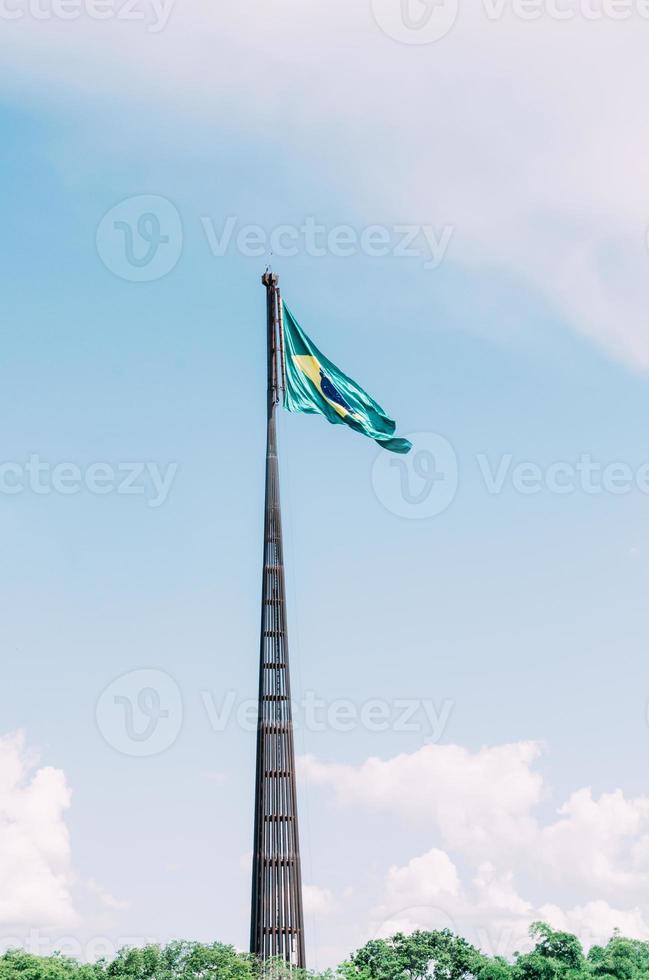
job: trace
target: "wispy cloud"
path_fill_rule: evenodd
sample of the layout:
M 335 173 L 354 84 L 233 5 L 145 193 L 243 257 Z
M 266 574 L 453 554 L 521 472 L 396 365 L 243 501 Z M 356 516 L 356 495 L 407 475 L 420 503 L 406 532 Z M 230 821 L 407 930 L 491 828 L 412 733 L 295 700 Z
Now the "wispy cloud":
M 649 299 L 648 202 L 643 162 L 649 149 L 649 135 L 643 123 L 648 22 L 631 9 L 627 20 L 588 19 L 575 7 L 574 17 L 562 21 L 543 11 L 531 22 L 516 16 L 511 4 L 466 4 L 449 34 L 432 45 L 400 44 L 380 29 L 368 4 L 314 3 L 308 13 L 294 0 L 283 0 L 271 8 L 256 0 L 243 13 L 234 6 L 210 7 L 188 0 L 165 12 L 164 28 L 152 34 L 145 21 L 78 19 L 67 23 L 26 18 L 5 24 L 0 37 L 1 72 L 16 95 L 68 90 L 78 107 L 86 99 L 95 119 L 97 94 L 118 98 L 126 123 L 130 105 L 139 119 L 143 108 L 193 122 L 195 148 L 206 134 L 225 129 L 248 140 L 276 132 L 293 164 L 321 172 L 338 195 L 347 195 L 365 221 L 401 220 L 451 224 L 455 230 L 449 260 L 510 276 L 544 299 L 570 325 L 634 367 L 649 369 L 649 335 L 645 323 Z

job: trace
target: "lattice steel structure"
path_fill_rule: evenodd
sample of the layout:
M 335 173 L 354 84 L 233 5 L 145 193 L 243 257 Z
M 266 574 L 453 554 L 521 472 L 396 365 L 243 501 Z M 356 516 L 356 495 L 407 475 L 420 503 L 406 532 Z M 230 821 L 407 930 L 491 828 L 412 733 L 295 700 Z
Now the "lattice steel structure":
M 266 477 L 259 684 L 259 717 L 258 721 L 250 949 L 261 958 L 281 957 L 295 967 L 305 967 L 305 957 L 302 894 L 289 664 L 285 587 L 275 412 L 285 385 L 282 308 L 277 276 L 268 271 L 261 279 L 267 291 L 268 371 Z

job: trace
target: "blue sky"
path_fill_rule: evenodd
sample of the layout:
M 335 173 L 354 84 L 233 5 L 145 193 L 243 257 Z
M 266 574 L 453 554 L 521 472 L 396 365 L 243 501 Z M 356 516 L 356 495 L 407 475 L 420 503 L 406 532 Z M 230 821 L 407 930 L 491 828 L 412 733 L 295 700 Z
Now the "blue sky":
M 1 639 L 6 682 L 1 686 L 0 919 L 4 941 L 36 929 L 53 947 L 67 936 L 92 956 L 94 940 L 195 938 L 247 944 L 254 735 L 233 717 L 215 726 L 214 712 L 255 698 L 264 450 L 264 266 L 271 260 L 288 303 L 322 350 L 386 405 L 403 434 L 419 433 L 409 466 L 437 435 L 448 441 L 458 465 L 458 492 L 437 517 L 401 517 L 383 503 L 397 492 L 398 470 L 379 467 L 375 444 L 320 419 L 283 415 L 280 428 L 294 694 L 321 700 L 329 714 L 323 731 L 296 719 L 303 766 L 301 808 L 311 964 L 325 966 L 383 929 L 452 923 L 472 940 L 511 953 L 539 914 L 584 934 L 620 928 L 649 938 L 647 796 L 647 493 L 584 492 L 576 467 L 584 455 L 635 477 L 647 461 L 646 194 L 638 162 L 642 23 L 559 21 L 521 22 L 511 10 L 497 23 L 463 10 L 452 33 L 428 45 L 404 45 L 380 30 L 368 6 L 315 5 L 310 18 L 285 1 L 272 17 L 254 2 L 245 21 L 231 8 L 216 16 L 178 5 L 159 34 L 139 22 L 37 20 L 31 15 L 3 25 L 0 116 L 3 188 L 0 391 L 4 462 L 19 474 L 29 458 L 76 467 L 82 481 L 93 464 L 173 474 L 161 504 L 148 477 L 141 493 L 56 493 L 0 493 L 3 538 Z M 171 235 L 172 269 L 149 283 L 124 279 L 123 237 L 100 238 L 121 201 L 133 223 L 143 194 L 183 225 Z M 172 706 L 169 745 L 135 757 L 118 712 L 99 722 L 105 689 L 136 698 L 143 670 Z M 296 255 L 212 254 L 205 226 L 219 234 L 229 216 L 269 237 L 282 224 L 296 229 Z M 382 227 L 391 254 L 310 255 L 299 229 L 309 217 L 326 229 Z M 453 232 L 439 265 L 426 269 L 427 254 L 392 255 L 403 225 Z M 341 699 L 355 711 L 377 698 L 392 719 L 384 732 L 357 721 L 344 733 L 330 715 Z M 553 493 L 543 481 L 559 462 L 575 492 Z M 537 467 L 540 492 L 524 494 L 515 466 Z M 483 473 L 504 464 L 501 492 L 489 493 Z M 433 742 L 424 706 L 447 715 Z M 415 710 L 416 731 L 397 724 L 404 699 Z

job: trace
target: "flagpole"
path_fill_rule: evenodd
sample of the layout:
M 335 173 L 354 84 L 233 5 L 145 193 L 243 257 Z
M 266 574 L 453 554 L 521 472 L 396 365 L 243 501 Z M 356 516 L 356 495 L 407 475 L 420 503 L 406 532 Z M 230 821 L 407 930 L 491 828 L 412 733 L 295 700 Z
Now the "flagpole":
M 305 967 L 304 931 L 293 726 L 292 722 L 287 623 L 276 426 L 276 409 L 285 386 L 283 324 L 282 304 L 277 275 L 267 271 L 261 279 L 267 294 L 267 432 L 264 537 L 259 677 L 259 707 L 257 735 L 250 950 L 262 960 L 278 957 L 295 967 Z
M 278 323 L 279 347 L 280 379 L 280 394 L 283 399 L 286 391 L 286 377 L 285 362 L 284 339 L 284 326 L 283 307 L 279 287 L 277 287 Z

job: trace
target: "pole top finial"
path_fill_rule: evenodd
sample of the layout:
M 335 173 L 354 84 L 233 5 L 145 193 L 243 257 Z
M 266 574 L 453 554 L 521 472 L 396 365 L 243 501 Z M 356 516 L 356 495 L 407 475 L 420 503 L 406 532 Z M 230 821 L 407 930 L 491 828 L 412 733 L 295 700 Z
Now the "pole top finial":
M 264 285 L 268 288 L 270 286 L 276 286 L 278 282 L 278 275 L 271 271 L 270 267 L 267 267 L 263 276 L 261 280 L 263 285 Z

